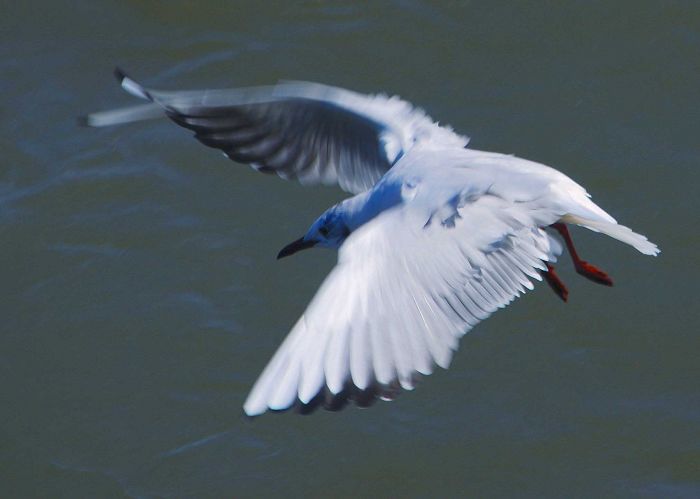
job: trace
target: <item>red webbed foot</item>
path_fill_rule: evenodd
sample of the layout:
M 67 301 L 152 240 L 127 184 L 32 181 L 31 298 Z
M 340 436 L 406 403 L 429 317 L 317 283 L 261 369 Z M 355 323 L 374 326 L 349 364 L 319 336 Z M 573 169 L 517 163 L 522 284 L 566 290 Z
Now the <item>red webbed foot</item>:
M 551 225 L 562 237 L 568 249 L 577 273 L 597 283 L 608 286 L 612 286 L 613 282 L 609 275 L 594 265 L 582 260 L 578 255 L 574 245 L 573 240 L 565 224 L 560 222 Z
M 589 263 L 582 260 L 575 261 L 575 270 L 581 275 L 597 283 L 608 286 L 613 286 L 613 282 L 609 275 L 597 267 Z
M 565 302 L 567 302 L 569 292 L 567 288 L 556 273 L 553 266 L 546 262 L 547 271 L 542 273 L 543 277 L 555 293 Z

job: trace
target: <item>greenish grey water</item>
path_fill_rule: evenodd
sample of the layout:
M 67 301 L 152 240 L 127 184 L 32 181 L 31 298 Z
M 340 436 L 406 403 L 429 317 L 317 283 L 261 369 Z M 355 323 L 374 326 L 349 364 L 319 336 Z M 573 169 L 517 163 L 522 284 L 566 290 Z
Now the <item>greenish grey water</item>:
M 0 24 L 0 262 L 0 494 L 4 497 L 148 497 L 373 496 L 696 497 L 700 495 L 700 348 L 697 298 L 700 275 L 698 212 L 700 6 L 695 2 L 444 2 L 392 1 L 364 6 L 335 2 L 93 2 L 42 1 L 4 6 Z M 616 286 L 610 290 L 579 278 L 563 264 L 561 273 L 572 292 L 565 306 L 543 285 L 467 334 L 450 368 L 425 379 L 416 391 L 369 409 L 332 413 L 268 415 L 249 422 L 240 416 L 247 390 L 333 264 L 335 255 L 317 250 L 277 263 L 276 250 L 303 232 L 316 215 L 345 194 L 333 189 L 308 189 L 231 164 L 165 121 L 102 130 L 76 129 L 76 115 L 133 102 L 110 79 L 117 63 L 151 85 L 174 88 L 221 87 L 270 83 L 282 78 L 314 80 L 364 91 L 397 93 L 473 137 L 472 147 L 513 153 L 555 166 L 586 186 L 600 205 L 662 246 L 662 256 L 653 260 L 609 239 L 576 230 L 581 253 L 614 275 Z

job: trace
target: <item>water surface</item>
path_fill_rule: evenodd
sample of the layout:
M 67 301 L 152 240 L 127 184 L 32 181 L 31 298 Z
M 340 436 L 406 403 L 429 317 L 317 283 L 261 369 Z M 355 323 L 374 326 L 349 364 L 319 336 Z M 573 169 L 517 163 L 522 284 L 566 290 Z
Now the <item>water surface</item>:
M 700 493 L 700 348 L 697 297 L 700 263 L 697 227 L 699 172 L 700 7 L 694 2 L 552 2 L 536 3 L 380 1 L 364 7 L 338 2 L 153 2 L 96 0 L 79 4 L 51 0 L 5 6 L 0 22 L 0 262 L 0 494 L 5 497 L 149 497 L 374 496 L 697 497 Z M 560 271 L 571 290 L 566 306 L 542 285 L 465 336 L 449 371 L 439 371 L 393 403 L 334 413 L 268 415 L 250 422 L 241 417 L 241 405 L 254 380 L 334 262 L 334 254 L 315 250 L 277 263 L 276 250 L 303 233 L 319 212 L 346 195 L 335 188 L 310 189 L 259 174 L 225 160 L 164 120 L 102 130 L 77 129 L 76 115 L 134 102 L 110 78 L 117 63 L 150 85 L 166 88 L 224 87 L 270 83 L 283 78 L 313 80 L 363 91 L 397 93 L 472 137 L 472 147 L 511 153 L 555 166 L 586 186 L 600 205 L 662 246 L 662 255 L 655 260 L 593 233 L 575 232 L 581 254 L 610 272 L 617 285 L 610 290 L 579 278 L 564 264 Z

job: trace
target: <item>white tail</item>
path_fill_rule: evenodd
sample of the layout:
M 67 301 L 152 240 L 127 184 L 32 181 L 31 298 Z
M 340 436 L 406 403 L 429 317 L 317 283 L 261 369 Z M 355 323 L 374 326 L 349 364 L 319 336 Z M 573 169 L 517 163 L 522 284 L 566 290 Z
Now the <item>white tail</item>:
M 614 223 L 602 221 L 596 221 L 568 214 L 562 217 L 561 221 L 582 226 L 602 233 L 627 244 L 632 246 L 643 254 L 655 256 L 659 254 L 660 251 L 656 244 L 649 241 L 646 237 L 631 230 L 630 228 Z

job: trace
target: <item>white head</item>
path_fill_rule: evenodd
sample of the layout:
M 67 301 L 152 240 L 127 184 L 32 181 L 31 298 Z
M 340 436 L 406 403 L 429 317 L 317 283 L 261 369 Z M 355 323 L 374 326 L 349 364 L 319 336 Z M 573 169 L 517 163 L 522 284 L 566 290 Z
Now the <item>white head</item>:
M 305 235 L 301 238 L 292 242 L 283 248 L 279 253 L 277 257 L 279 259 L 293 254 L 301 250 L 313 247 L 321 247 L 335 249 L 339 248 L 350 233 L 350 231 L 344 219 L 344 214 L 343 203 L 339 203 L 325 211 L 311 226 Z

